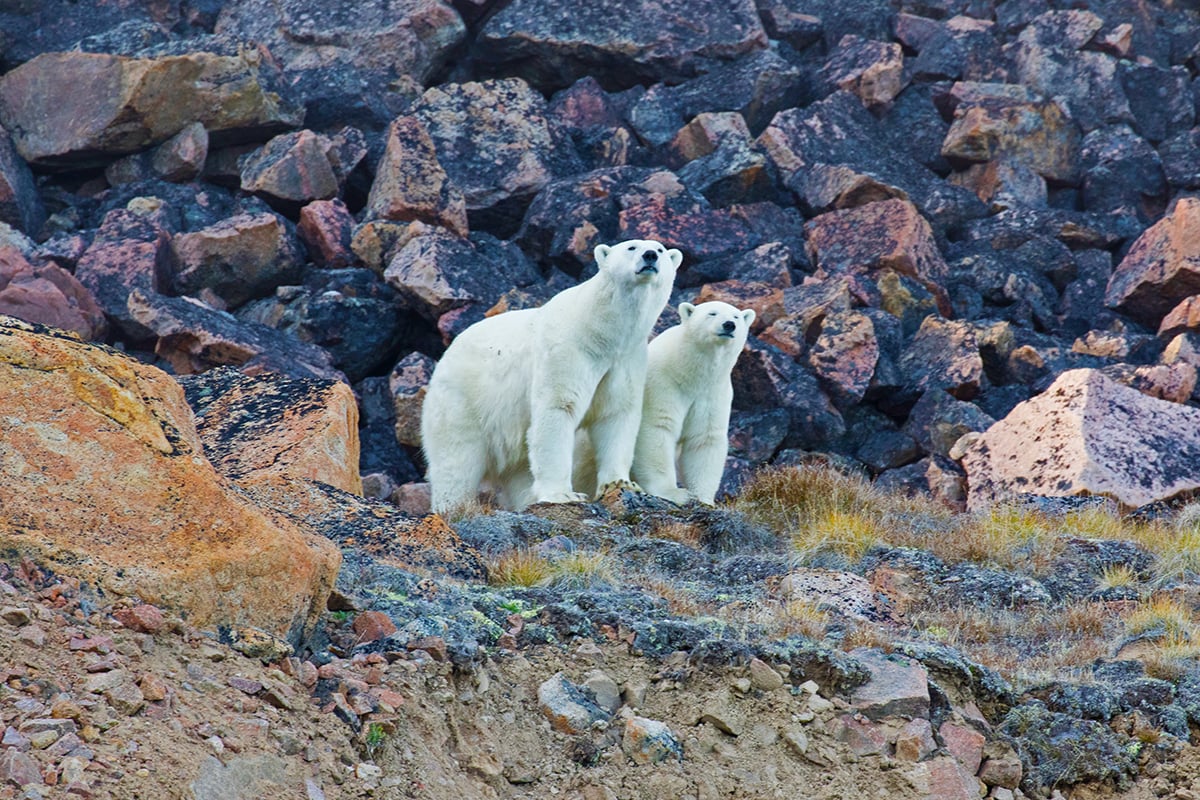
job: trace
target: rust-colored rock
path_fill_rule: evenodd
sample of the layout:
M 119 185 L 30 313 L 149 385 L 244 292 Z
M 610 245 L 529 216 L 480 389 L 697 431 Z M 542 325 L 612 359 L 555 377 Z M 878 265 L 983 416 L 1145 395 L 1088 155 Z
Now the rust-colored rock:
M 359 643 L 373 642 L 395 633 L 397 629 L 395 625 L 387 615 L 379 611 L 366 611 L 356 616 L 352 623 L 352 628 Z
M 421 411 L 427 387 L 434 368 L 434 361 L 424 354 L 415 352 L 407 355 L 395 365 L 388 379 L 388 386 L 392 396 L 396 419 L 396 437 L 400 444 L 416 447 L 420 446 L 420 423 Z
M 1200 477 L 1195 466 L 1200 458 L 1200 410 L 1150 397 L 1132 388 L 1120 385 L 1097 370 L 1083 369 L 1064 372 L 1044 393 L 1022 403 L 979 437 L 967 450 L 962 460 L 969 482 L 968 508 L 978 509 L 1025 494 L 1048 496 L 1100 495 L 1110 497 L 1127 506 L 1136 507 L 1200 488 Z
M 1105 295 L 1105 304 L 1147 325 L 1155 325 L 1175 306 L 1185 299 L 1200 292 L 1200 198 L 1182 197 L 1172 211 L 1142 233 L 1135 241 L 1110 278 Z
M 339 199 L 313 201 L 301 208 L 297 233 L 307 249 L 310 258 L 319 267 L 333 269 L 342 268 L 352 265 L 356 259 L 351 246 L 354 228 L 354 219 L 344 203 Z
M 108 212 L 94 238 L 77 263 L 75 275 L 93 293 L 104 312 L 122 330 L 143 339 L 150 333 L 134 321 L 128 309 L 128 301 L 131 291 L 138 290 L 150 294 L 158 293 L 166 282 L 171 258 L 170 237 L 158 215 L 142 213 L 122 207 Z
M 877 272 L 889 270 L 915 278 L 936 295 L 945 295 L 939 283 L 947 275 L 947 267 L 938 248 L 931 228 L 912 203 L 897 198 L 820 215 L 806 224 L 807 239 L 806 246 L 811 260 L 817 268 L 816 277 L 820 279 L 842 275 L 850 282 L 851 290 L 861 301 L 869 305 L 879 305 L 879 290 L 875 283 Z
M 852 704 L 864 716 L 873 720 L 879 720 L 893 715 L 913 718 L 929 718 L 930 700 L 927 669 L 918 662 L 899 654 L 889 654 L 861 648 L 851 651 L 851 655 L 869 671 L 870 677 L 866 683 L 856 688 L 851 697 Z
M 742 309 L 749 308 L 754 310 L 756 315 L 755 320 L 751 327 L 752 332 L 757 333 L 784 316 L 783 289 L 758 282 L 747 282 L 731 280 L 704 285 L 695 302 L 700 303 L 715 301 L 724 302 Z
M 293 128 L 303 120 L 303 109 L 287 100 L 272 61 L 257 50 L 248 49 L 234 57 L 202 52 L 148 59 L 79 52 L 43 53 L 0 77 L 0 123 L 14 135 L 14 144 L 22 157 L 33 165 L 56 166 L 91 164 L 110 156 L 134 152 L 165 140 L 197 121 L 214 137 Z
M 244 157 L 241 174 L 241 188 L 246 192 L 258 194 L 266 199 L 297 204 L 332 198 L 339 192 L 339 180 L 331 154 L 332 144 L 326 137 L 308 130 L 303 130 L 274 137 L 257 151 Z
M 394 120 L 386 132 L 384 153 L 377 169 L 367 202 L 368 217 L 396 221 L 418 220 L 448 228 L 462 237 L 468 233 L 466 201 L 463 194 L 448 177 L 438 160 L 434 144 L 424 124 L 415 116 L 401 116 Z
M 1158 336 L 1164 340 L 1169 340 L 1181 333 L 1194 332 L 1200 330 L 1200 295 L 1193 295 L 1184 299 L 1162 318 L 1158 330 Z
M 9 315 L 26 321 L 71 331 L 86 339 L 101 338 L 108 329 L 104 314 L 90 291 L 68 272 L 55 264 L 37 265 L 30 263 L 15 245 L 0 244 L 0 314 Z
M 240 483 L 253 483 L 268 477 L 316 480 L 355 494 L 363 493 L 359 467 L 358 408 L 351 388 L 340 381 L 291 378 L 276 374 L 250 376 L 227 367 L 182 379 L 187 399 L 196 417 L 196 426 L 207 456 L 219 473 Z
M 195 179 L 203 170 L 207 158 L 209 142 L 209 133 L 202 123 L 196 122 L 186 126 L 176 134 L 156 148 L 151 158 L 151 169 L 164 180 L 174 182 L 183 182 Z
M 295 640 L 307 635 L 323 610 L 340 562 L 336 548 L 286 522 L 273 519 L 231 489 L 206 460 L 181 388 L 166 374 L 110 349 L 73 340 L 6 317 L 0 324 L 0 394 L 5 413 L 0 422 L 0 435 L 6 446 L 0 453 L 0 546 L 117 594 L 175 610 L 194 626 L 254 627 Z
M 860 311 L 851 310 L 826 315 L 821 325 L 820 333 L 810 349 L 807 360 L 835 401 L 848 405 L 861 401 L 871 383 L 880 354 L 880 347 L 871 318 Z
M 165 624 L 164 614 L 156 606 L 144 603 L 128 608 L 123 608 L 113 612 L 113 617 L 125 627 L 143 633 L 155 634 L 162 630 Z

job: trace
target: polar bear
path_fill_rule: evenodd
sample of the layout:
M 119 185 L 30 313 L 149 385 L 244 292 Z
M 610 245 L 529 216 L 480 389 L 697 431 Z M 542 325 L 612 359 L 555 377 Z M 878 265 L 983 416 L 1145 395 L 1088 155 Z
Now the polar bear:
M 556 295 L 542 307 L 504 313 L 473 324 L 453 341 L 434 370 L 423 403 L 421 433 L 435 513 L 471 506 L 483 486 L 494 490 L 501 505 L 518 510 L 534 502 L 571 502 L 589 499 L 571 486 L 576 431 L 586 435 L 596 454 L 599 486 L 630 486 L 630 472 L 641 413 L 650 331 L 668 300 L 682 253 L 653 240 L 629 240 L 613 246 L 599 245 L 593 250 L 598 269 L 597 275 Z
M 740 310 L 724 302 L 708 302 L 698 305 L 683 303 L 678 308 L 682 323 L 667 330 L 651 342 L 640 429 L 636 441 L 632 477 L 646 492 L 682 504 L 694 499 L 712 505 L 723 474 L 728 448 L 728 427 L 733 396 L 731 372 L 744 347 L 755 313 L 752 309 Z M 683 489 L 677 484 L 677 476 L 682 479 Z

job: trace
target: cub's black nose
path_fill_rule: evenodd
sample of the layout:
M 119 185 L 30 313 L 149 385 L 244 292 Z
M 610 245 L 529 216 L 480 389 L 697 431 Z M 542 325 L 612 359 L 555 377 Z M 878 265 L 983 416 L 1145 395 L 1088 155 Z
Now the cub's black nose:
M 658 252 L 651 250 L 643 252 L 643 260 L 647 263 L 655 263 L 658 259 Z
M 734 332 L 736 329 L 736 323 L 730 320 L 726 320 L 722 325 L 723 330 L 730 333 Z

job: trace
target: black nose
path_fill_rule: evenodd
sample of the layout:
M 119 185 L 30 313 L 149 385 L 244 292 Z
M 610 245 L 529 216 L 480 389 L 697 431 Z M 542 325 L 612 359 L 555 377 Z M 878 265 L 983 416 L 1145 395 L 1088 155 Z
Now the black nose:
M 736 323 L 728 320 L 723 323 L 722 327 L 724 331 L 729 332 L 734 332 L 736 328 Z
M 655 263 L 658 259 L 658 252 L 651 250 L 643 252 L 643 260 L 647 263 Z

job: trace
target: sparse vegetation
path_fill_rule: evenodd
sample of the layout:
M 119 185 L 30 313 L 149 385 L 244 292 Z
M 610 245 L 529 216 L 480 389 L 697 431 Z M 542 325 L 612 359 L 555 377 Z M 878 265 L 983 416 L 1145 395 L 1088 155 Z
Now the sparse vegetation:
M 616 580 L 616 572 L 611 558 L 603 553 L 579 551 L 566 553 L 554 558 L 545 557 L 526 549 L 518 549 L 499 556 L 489 564 L 489 581 L 493 586 L 512 587 L 536 587 L 555 586 L 566 589 L 580 589 L 602 584 L 613 584 Z
M 502 555 L 490 562 L 488 571 L 489 581 L 493 586 L 514 587 L 534 587 L 548 585 L 552 580 L 554 572 L 553 564 L 548 560 L 526 549 L 518 549 Z

